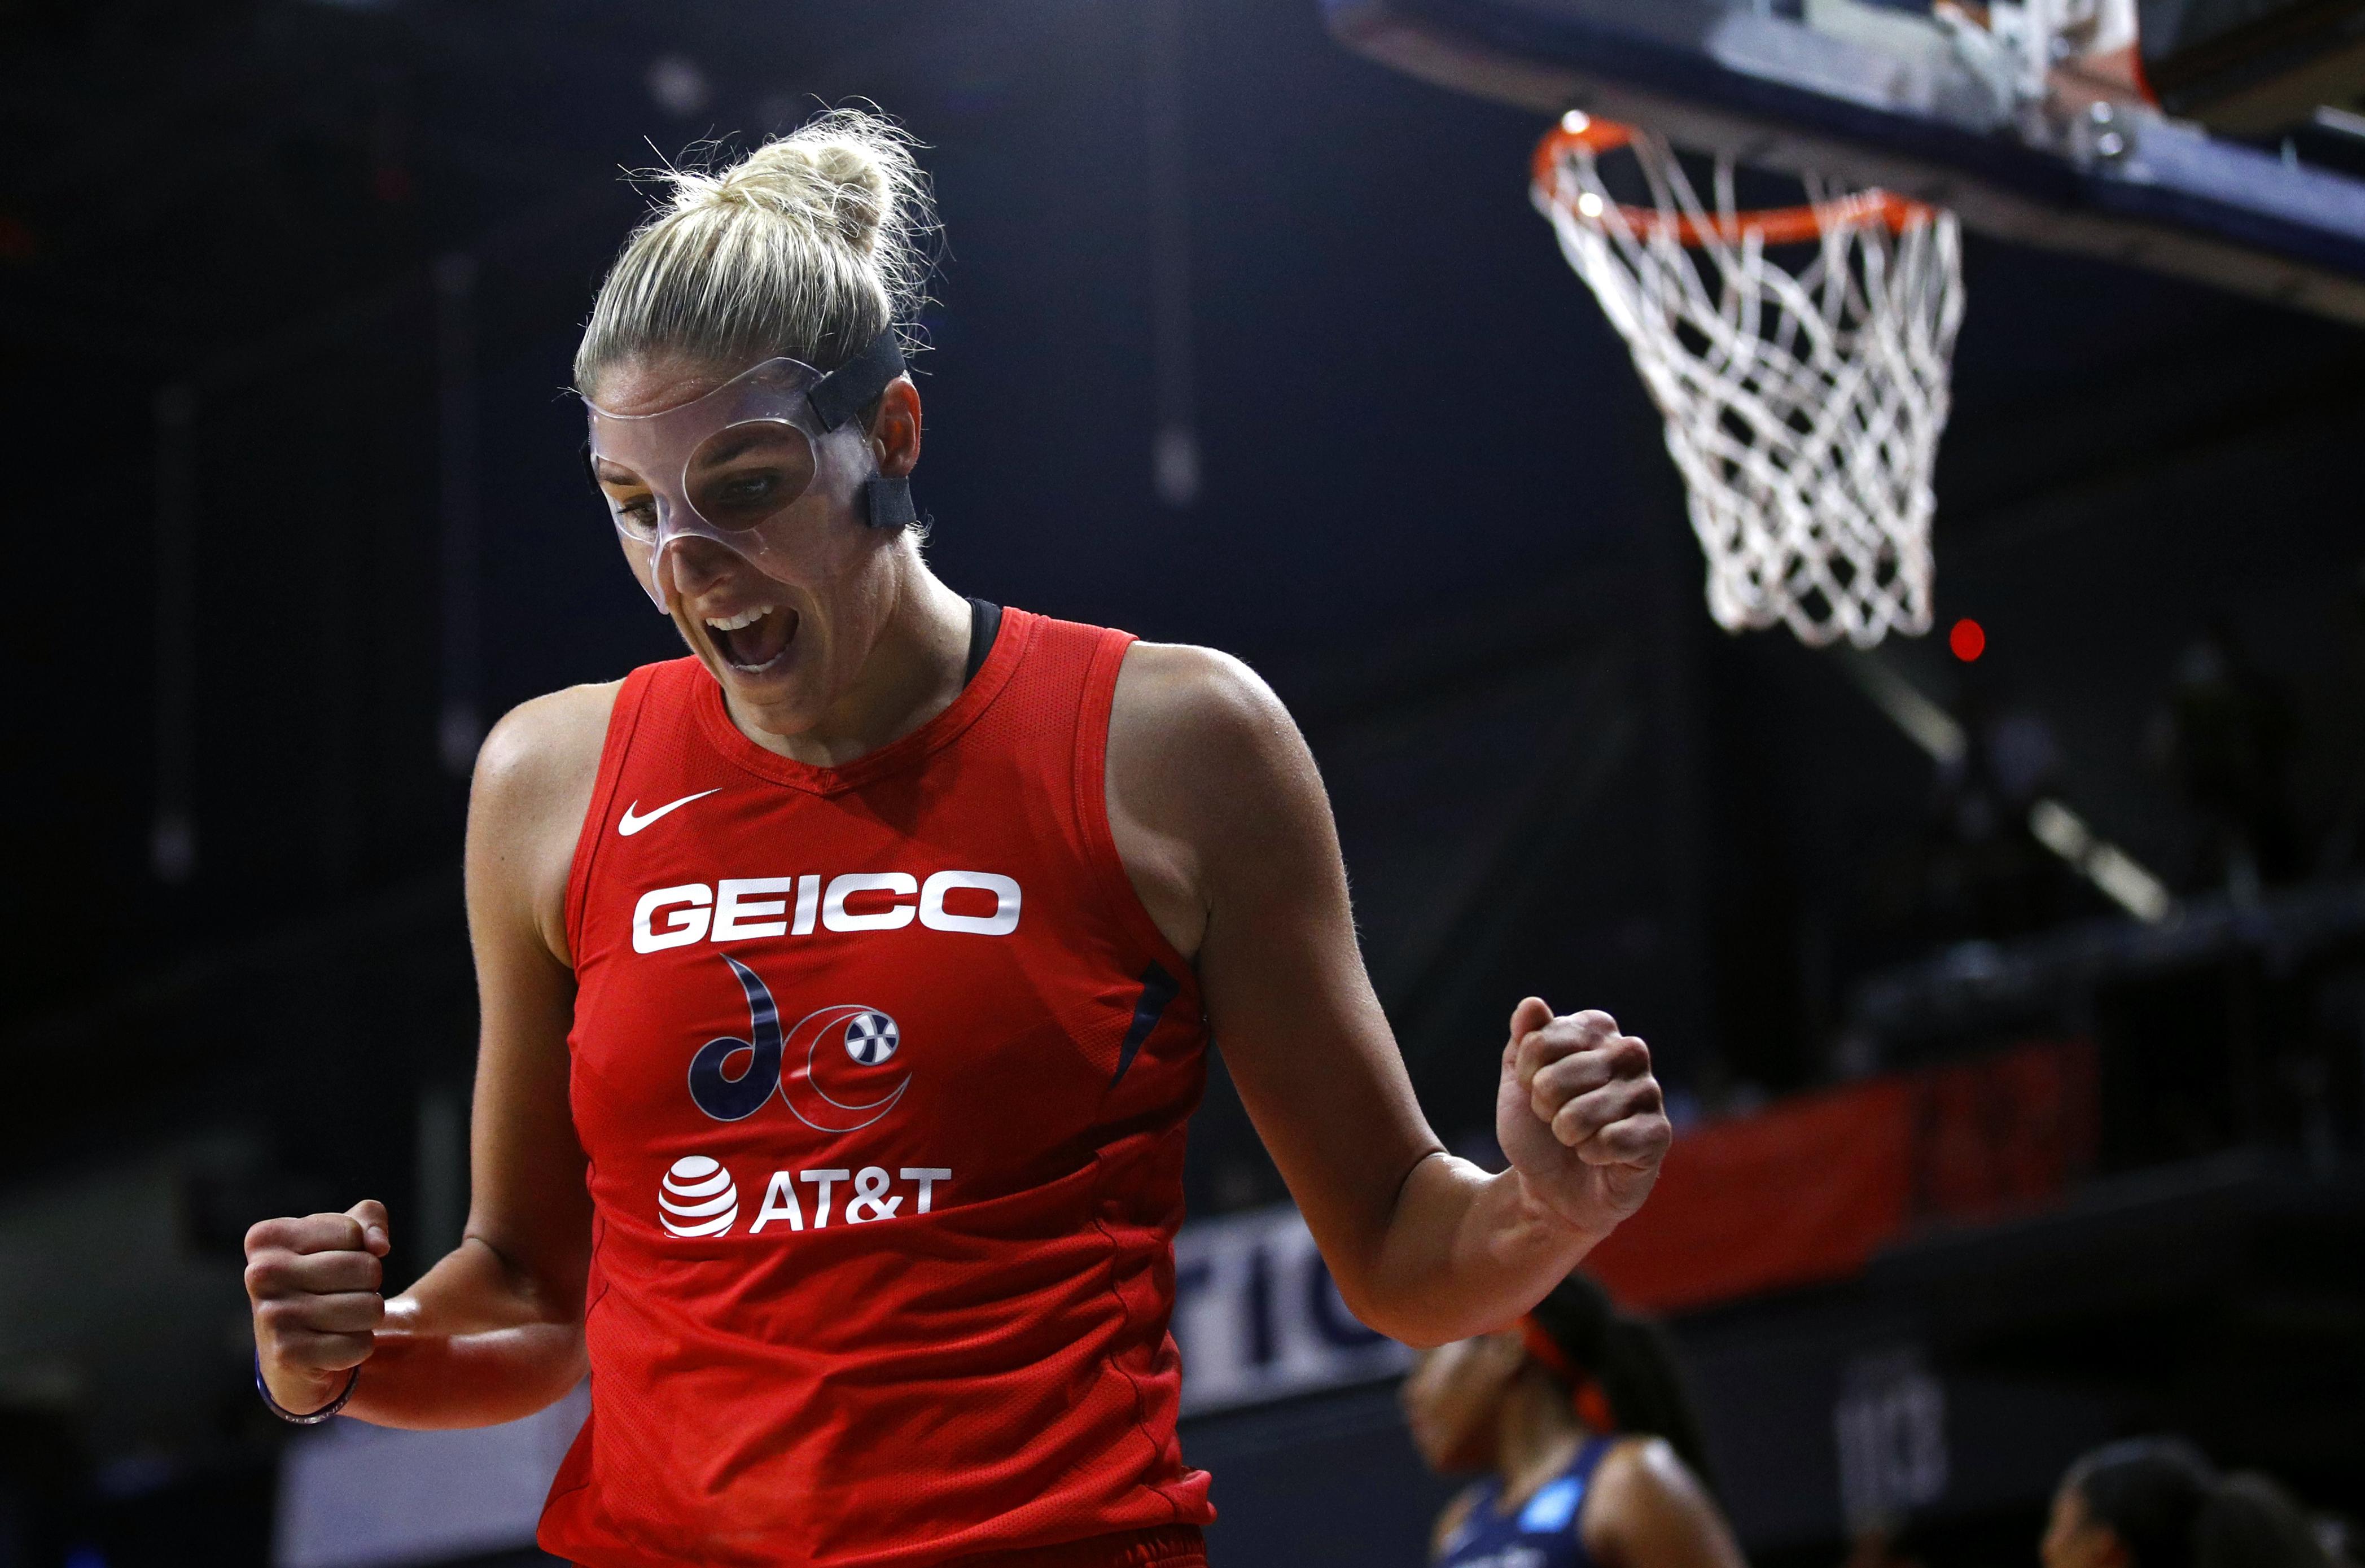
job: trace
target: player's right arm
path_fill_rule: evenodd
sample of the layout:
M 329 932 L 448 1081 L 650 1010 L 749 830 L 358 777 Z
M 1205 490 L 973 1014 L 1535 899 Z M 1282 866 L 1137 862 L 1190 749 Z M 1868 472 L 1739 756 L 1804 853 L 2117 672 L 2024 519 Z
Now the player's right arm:
M 581 1325 L 591 1225 L 583 1154 L 571 1123 L 566 1070 L 575 987 L 565 923 L 566 887 L 616 689 L 612 685 L 574 688 L 522 705 L 497 725 L 480 752 L 471 795 L 465 869 L 469 924 L 478 980 L 481 1028 L 472 1127 L 472 1203 L 464 1241 L 398 1297 L 379 1297 L 390 1222 L 382 1204 L 367 1200 L 343 1214 L 263 1221 L 249 1232 L 247 1277 L 262 1374 L 279 1405 L 300 1413 L 330 1404 L 354 1366 L 368 1363 L 345 1413 L 385 1426 L 472 1427 L 518 1418 L 563 1397 L 585 1372 Z

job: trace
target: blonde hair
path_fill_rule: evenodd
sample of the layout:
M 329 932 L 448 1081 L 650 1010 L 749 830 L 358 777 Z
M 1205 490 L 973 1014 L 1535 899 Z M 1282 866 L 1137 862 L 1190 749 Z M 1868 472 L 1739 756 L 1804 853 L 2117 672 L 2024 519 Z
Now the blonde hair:
M 925 177 L 913 155 L 913 138 L 876 112 L 836 108 L 717 171 L 667 168 L 653 176 L 666 188 L 650 218 L 631 235 L 600 287 L 575 360 L 575 386 L 588 396 L 599 375 L 622 360 L 652 353 L 680 355 L 697 364 L 733 368 L 782 354 L 834 370 L 891 325 L 906 326 L 917 317 L 931 263 L 927 244 L 938 227 Z

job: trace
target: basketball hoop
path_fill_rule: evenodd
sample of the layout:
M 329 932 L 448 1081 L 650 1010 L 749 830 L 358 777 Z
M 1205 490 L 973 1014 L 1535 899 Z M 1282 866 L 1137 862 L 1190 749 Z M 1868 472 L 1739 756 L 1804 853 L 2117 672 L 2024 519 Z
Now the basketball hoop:
M 1728 632 L 1787 623 L 1803 643 L 1875 644 L 1891 631 L 1919 635 L 1931 626 L 1933 463 L 1948 410 L 1950 359 L 1963 308 L 1957 226 L 1952 214 L 1878 190 L 1843 193 L 1809 175 L 1805 205 L 1753 211 L 1735 207 L 1732 160 L 1716 160 L 1712 206 L 1703 202 L 1667 143 L 1651 133 L 1572 113 L 1535 150 L 1531 197 L 1554 226 L 1564 253 L 1624 339 L 1666 425 L 1666 444 L 1686 481 L 1692 523 L 1708 558 L 1709 610 Z M 1631 150 L 1653 198 L 1648 207 L 1620 203 L 1603 181 L 1597 160 L 1620 148 Z M 1767 254 L 1772 247 L 1814 247 L 1792 271 Z

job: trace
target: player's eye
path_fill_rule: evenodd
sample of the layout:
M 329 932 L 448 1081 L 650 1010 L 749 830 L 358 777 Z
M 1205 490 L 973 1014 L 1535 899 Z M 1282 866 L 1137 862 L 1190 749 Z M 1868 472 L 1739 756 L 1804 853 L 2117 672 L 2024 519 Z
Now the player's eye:
M 688 465 L 688 501 L 708 523 L 724 530 L 741 530 L 762 524 L 795 500 L 813 481 L 815 462 L 811 445 L 801 432 L 785 423 L 764 422 L 730 428 L 703 442 Z
M 638 535 L 654 536 L 656 525 L 656 509 L 653 496 L 641 495 L 626 501 L 611 501 L 611 508 L 619 523 Z

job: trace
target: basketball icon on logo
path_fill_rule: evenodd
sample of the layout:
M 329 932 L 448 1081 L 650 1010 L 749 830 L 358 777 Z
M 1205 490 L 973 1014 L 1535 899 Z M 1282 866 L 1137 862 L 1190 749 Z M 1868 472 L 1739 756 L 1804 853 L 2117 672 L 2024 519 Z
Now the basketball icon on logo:
M 877 1066 L 888 1060 L 896 1051 L 900 1039 L 899 1029 L 893 1018 L 876 1011 L 867 1011 L 855 1015 L 846 1025 L 845 1041 L 848 1055 L 857 1063 L 865 1066 Z
M 689 1156 L 676 1161 L 662 1181 L 659 1203 L 661 1225 L 669 1235 L 683 1238 L 714 1237 L 726 1233 L 736 1218 L 738 1197 L 732 1176 L 715 1159 L 705 1156 Z

